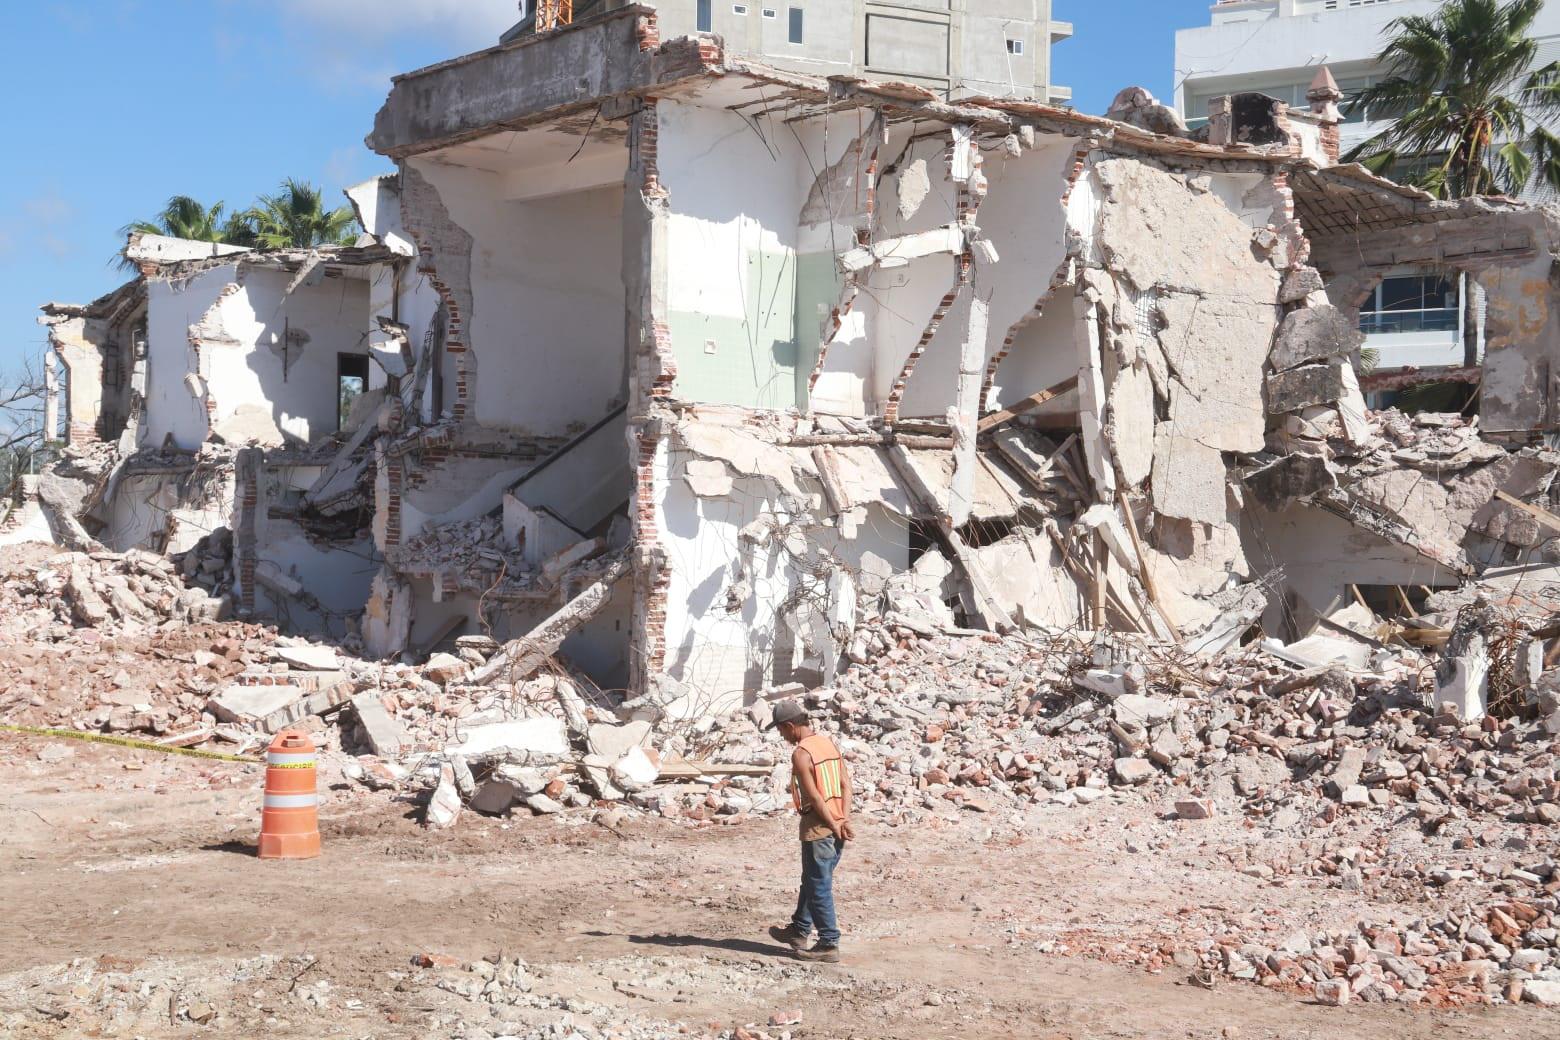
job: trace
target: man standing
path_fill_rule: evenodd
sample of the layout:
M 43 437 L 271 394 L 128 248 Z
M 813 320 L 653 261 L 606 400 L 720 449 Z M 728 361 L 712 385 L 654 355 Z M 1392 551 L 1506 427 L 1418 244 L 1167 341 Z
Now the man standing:
M 769 934 L 792 947 L 799 958 L 812 961 L 839 962 L 839 936 L 832 889 L 833 874 L 847 842 L 855 838 L 849 819 L 851 795 L 849 772 L 833 741 L 812 729 L 804 707 L 792 699 L 775 704 L 771 726 L 795 749 L 792 756 L 792 800 L 801 817 L 799 825 L 802 853 L 802 881 L 795 913 L 789 925 L 772 927 Z M 818 941 L 807 949 L 809 935 L 816 926 Z

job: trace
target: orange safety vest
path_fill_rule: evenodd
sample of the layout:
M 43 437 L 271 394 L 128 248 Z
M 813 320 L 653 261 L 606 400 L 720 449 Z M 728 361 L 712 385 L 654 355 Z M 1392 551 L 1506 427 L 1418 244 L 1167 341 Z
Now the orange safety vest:
M 842 757 L 832 741 L 827 737 L 820 734 L 814 734 L 803 739 L 798 746 L 812 758 L 813 774 L 817 788 L 832 811 L 832 817 L 837 818 L 844 816 L 844 798 L 843 793 L 844 769 Z M 802 787 L 793 772 L 792 783 L 793 806 L 801 813 L 812 811 L 812 806 L 802 807 Z

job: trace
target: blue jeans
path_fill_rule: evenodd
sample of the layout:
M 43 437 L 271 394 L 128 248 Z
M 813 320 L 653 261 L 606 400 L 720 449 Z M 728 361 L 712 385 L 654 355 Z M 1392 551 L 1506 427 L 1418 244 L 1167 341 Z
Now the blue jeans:
M 819 946 L 838 946 L 840 939 L 833 896 L 833 874 L 843 852 L 843 844 L 831 836 L 810 842 L 802 841 L 802 881 L 796 910 L 791 923 L 797 934 L 807 935 L 816 924 Z

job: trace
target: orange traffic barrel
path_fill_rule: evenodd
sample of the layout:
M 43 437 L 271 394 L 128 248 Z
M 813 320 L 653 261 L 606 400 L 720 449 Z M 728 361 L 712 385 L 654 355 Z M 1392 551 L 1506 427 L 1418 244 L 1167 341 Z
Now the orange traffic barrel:
M 321 850 L 317 813 L 318 799 L 316 780 L 316 749 L 306 734 L 297 730 L 284 730 L 277 735 L 268 749 L 266 777 L 259 844 L 259 858 L 302 859 L 317 857 Z

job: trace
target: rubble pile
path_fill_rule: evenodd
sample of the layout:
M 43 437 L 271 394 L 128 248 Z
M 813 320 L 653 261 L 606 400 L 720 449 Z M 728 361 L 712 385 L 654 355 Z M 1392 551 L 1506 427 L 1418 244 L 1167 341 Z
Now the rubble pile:
M 891 824 L 955 817 L 961 809 L 1002 814 L 1022 827 L 1032 815 L 1109 799 L 1156 804 L 1161 818 L 1193 827 L 1224 818 L 1265 833 L 1270 855 L 1231 864 L 1262 880 L 1300 879 L 1424 907 L 1419 919 L 1367 921 L 1347 931 L 1313 932 L 1301 921 L 1282 945 L 1236 934 L 1167 943 L 1181 966 L 1312 992 L 1322 1000 L 1490 1001 L 1527 999 L 1543 1003 L 1560 996 L 1560 869 L 1555 826 L 1560 823 L 1560 674 L 1542 677 L 1505 716 L 1465 720 L 1450 703 L 1433 705 L 1434 685 L 1419 651 L 1378 652 L 1367 667 L 1297 666 L 1256 645 L 1202 660 L 1148 644 L 1070 634 L 1045 641 L 971 633 L 926 635 L 891 623 L 867 634 L 880 656 L 845 673 L 836 687 L 806 694 L 816 720 L 834 733 L 855 771 L 859 809 Z M 744 719 L 728 727 L 722 758 L 758 754 L 765 748 Z M 1143 946 L 1145 963 L 1167 959 L 1158 945 Z
M 456 572 L 469 579 L 490 584 L 504 571 L 513 573 L 524 569 L 521 559 L 506 546 L 500 518 L 492 516 L 440 525 L 431 525 L 409 541 L 401 551 L 401 555 L 420 569 Z

